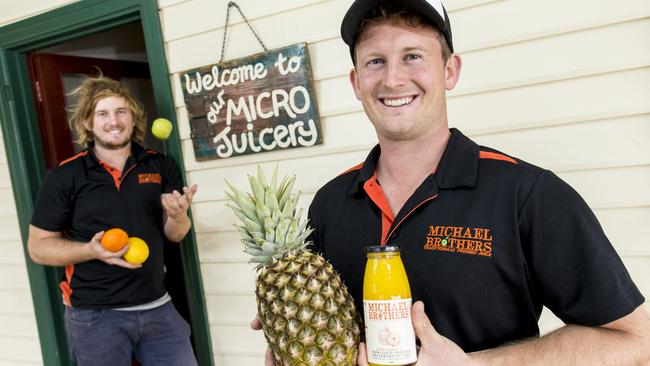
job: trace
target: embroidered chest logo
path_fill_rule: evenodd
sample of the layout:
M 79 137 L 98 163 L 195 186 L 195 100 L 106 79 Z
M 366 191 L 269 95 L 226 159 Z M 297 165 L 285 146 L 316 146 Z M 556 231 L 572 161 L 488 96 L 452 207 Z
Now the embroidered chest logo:
M 138 183 L 141 184 L 153 183 L 154 184 L 161 184 L 161 175 L 158 173 L 141 173 L 139 174 L 138 175 Z
M 476 255 L 490 257 L 492 256 L 492 236 L 489 228 L 476 228 L 452 226 L 429 226 L 424 245 L 424 250 L 430 250 L 443 251 L 453 253 L 455 252 L 470 255 Z

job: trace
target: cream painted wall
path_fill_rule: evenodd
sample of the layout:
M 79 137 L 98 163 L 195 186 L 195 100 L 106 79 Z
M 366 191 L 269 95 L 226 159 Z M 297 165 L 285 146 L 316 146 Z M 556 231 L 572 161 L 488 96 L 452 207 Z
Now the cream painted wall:
M 62 6 L 79 1 L 80 0 L 22 0 L 18 1 L 10 0 L 0 0 L 0 8 L 3 10 L 0 14 L 0 26 L 15 22 Z
M 490 146 L 555 171 L 581 193 L 595 211 L 644 294 L 650 296 L 650 252 L 648 240 L 635 236 L 635 229 L 650 220 L 650 118 L 650 4 L 645 0 L 629 0 L 623 8 L 617 0 L 576 0 L 446 0 L 454 31 L 455 45 L 463 57 L 464 67 L 458 87 L 449 96 L 450 122 L 484 145 Z M 277 2 L 237 1 L 269 49 L 304 41 L 308 42 L 325 141 L 322 146 L 201 162 L 195 161 L 179 78 L 181 71 L 218 62 L 227 1 L 197 0 L 185 2 L 160 2 L 169 67 L 174 81 L 176 105 L 188 180 L 201 186 L 193 207 L 216 362 L 223 365 L 261 365 L 265 342 L 262 336 L 247 327 L 255 312 L 253 291 L 254 275 L 231 224 L 235 218 L 224 205 L 223 179 L 245 186 L 247 173 L 253 172 L 258 164 L 269 169 L 279 160 L 281 173 L 296 173 L 306 208 L 317 188 L 342 171 L 362 161 L 377 138 L 348 84 L 347 75 L 351 65 L 346 47 L 338 36 L 340 21 L 351 0 L 289 0 Z M 236 12 L 226 51 L 226 58 L 239 58 L 262 50 Z M 540 323 L 544 333 L 562 324 L 546 310 Z
M 623 8 L 618 0 L 446 0 L 453 26 L 455 47 L 465 60 L 460 84 L 448 99 L 451 124 L 485 145 L 490 146 L 555 171 L 581 193 L 594 210 L 645 297 L 650 296 L 650 240 L 636 233 L 650 221 L 650 74 L 650 1 L 628 0 Z M 262 364 L 265 342 L 261 334 L 247 328 L 255 312 L 253 271 L 232 228 L 233 216 L 224 205 L 223 178 L 242 186 L 259 163 L 268 170 L 279 161 L 281 173 L 296 173 L 298 186 L 303 192 L 302 207 L 307 207 L 317 188 L 339 173 L 363 160 L 377 138 L 347 82 L 347 73 L 351 66 L 347 50 L 338 34 L 339 24 L 350 0 L 325 0 L 237 1 L 270 49 L 304 41 L 308 41 L 325 142 L 320 146 L 203 162 L 195 161 L 179 79 L 181 71 L 218 62 L 227 0 L 158 0 L 188 181 L 201 185 L 193 209 L 216 365 L 246 366 Z M 0 245 L 6 245 L 10 254 L 0 262 L 0 323 L 10 325 L 0 330 L 0 365 L 40 364 L 40 353 L 3 145 L 0 154 Z M 225 58 L 239 58 L 262 50 L 235 11 Z M 4 1 L 0 25 L 64 4 L 70 1 L 22 1 L 5 8 Z M 547 311 L 542 315 L 541 326 L 545 333 L 561 324 Z M 5 358 L 15 350 L 29 359 Z
M 42 359 L 32 300 L 15 205 L 3 138 L 0 141 L 0 254 L 0 308 L 0 361 L 0 366 L 9 365 L 42 365 Z
M 22 243 L 6 156 L 3 136 L 0 142 L 0 250 L 3 254 L 0 258 L 0 325 L 0 366 L 42 365 L 42 359 L 40 345 L 27 273 Z M 56 8 L 75 1 L 67 0 L 0 0 L 0 27 Z

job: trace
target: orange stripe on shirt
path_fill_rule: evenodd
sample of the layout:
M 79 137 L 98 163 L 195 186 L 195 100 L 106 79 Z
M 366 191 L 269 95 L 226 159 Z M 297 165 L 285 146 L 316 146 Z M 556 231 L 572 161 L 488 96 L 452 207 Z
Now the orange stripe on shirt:
M 340 176 L 356 170 L 360 170 L 363 166 L 364 163 L 360 163 L 352 167 L 340 174 L 338 175 Z
M 72 161 L 80 157 L 86 156 L 88 152 L 87 151 L 83 151 L 79 153 L 67 159 L 66 159 L 60 163 L 59 162 L 59 166 L 62 166 L 67 163 Z
M 493 152 L 481 151 L 480 150 L 479 157 L 479 158 L 484 159 L 488 159 L 499 160 L 509 162 L 514 164 L 518 164 L 517 161 L 510 157 L 503 154 Z
M 382 215 L 381 245 L 385 245 L 388 235 L 389 230 L 394 220 L 394 217 L 384 193 L 383 190 L 376 179 L 376 173 L 369 180 L 364 183 L 364 189 L 373 202 L 380 208 Z
M 66 280 L 60 282 L 59 286 L 61 290 L 62 294 L 62 299 L 64 304 L 71 307 L 71 303 L 70 299 L 72 292 L 71 286 L 70 285 L 73 273 L 74 273 L 74 265 L 69 265 L 65 267 L 65 276 Z

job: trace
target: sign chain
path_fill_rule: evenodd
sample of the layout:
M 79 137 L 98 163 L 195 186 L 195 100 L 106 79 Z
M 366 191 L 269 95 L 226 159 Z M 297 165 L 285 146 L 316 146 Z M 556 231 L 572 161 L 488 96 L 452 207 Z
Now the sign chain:
M 253 28 L 247 19 L 238 5 L 234 1 L 230 1 L 227 6 L 227 10 L 225 23 L 222 43 L 221 52 L 221 56 L 219 62 L 220 63 L 223 61 L 225 52 L 225 47 L 230 18 L 230 10 L 233 6 L 238 10 L 241 16 L 264 50 L 264 51 L 268 51 L 266 47 L 257 33 Z

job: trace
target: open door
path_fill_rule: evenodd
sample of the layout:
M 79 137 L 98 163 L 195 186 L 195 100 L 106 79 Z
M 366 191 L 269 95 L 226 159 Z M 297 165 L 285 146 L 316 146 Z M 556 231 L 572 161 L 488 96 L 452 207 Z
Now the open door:
M 100 70 L 104 75 L 121 82 L 127 86 L 138 100 L 143 103 L 149 122 L 144 143 L 145 147 L 164 152 L 164 145 L 150 134 L 150 124 L 157 114 L 149 72 L 148 63 L 38 53 L 28 54 L 29 70 L 37 113 L 42 144 L 47 169 L 56 166 L 83 148 L 73 143 L 74 137 L 68 125 L 66 109 L 76 103 L 68 94 L 78 86 L 85 76 L 96 76 Z M 164 252 L 166 272 L 165 285 L 177 310 L 192 325 L 188 304 L 180 246 L 176 243 L 166 242 Z M 62 278 L 63 269 L 57 268 Z

